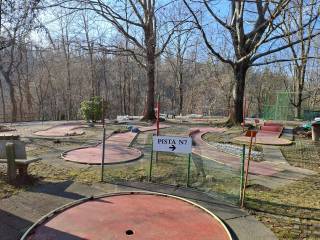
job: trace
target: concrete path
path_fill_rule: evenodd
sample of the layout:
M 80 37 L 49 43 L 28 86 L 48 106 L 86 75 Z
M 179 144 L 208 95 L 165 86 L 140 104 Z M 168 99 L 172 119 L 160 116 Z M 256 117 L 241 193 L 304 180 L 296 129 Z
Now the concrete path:
M 63 181 L 59 182 L 47 182 L 33 187 L 28 191 L 22 192 L 9 198 L 0 200 L 0 232 L 1 240 L 16 240 L 36 221 L 41 217 L 51 211 L 63 205 L 84 197 L 122 191 L 137 191 L 141 190 L 154 191 L 180 196 L 199 204 L 211 211 L 223 220 L 230 229 L 234 239 L 249 240 L 272 240 L 276 239 L 273 233 L 261 223 L 251 216 L 245 211 L 238 208 L 215 199 L 215 197 L 197 191 L 193 191 L 189 189 L 172 187 L 164 185 L 160 185 L 145 183 L 131 183 L 130 186 L 97 183 L 91 186 L 77 183 L 70 181 Z

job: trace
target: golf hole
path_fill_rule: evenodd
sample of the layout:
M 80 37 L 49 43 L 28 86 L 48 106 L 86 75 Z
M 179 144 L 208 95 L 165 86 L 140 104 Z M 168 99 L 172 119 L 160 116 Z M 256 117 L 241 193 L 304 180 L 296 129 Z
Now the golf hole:
M 129 229 L 129 230 L 126 231 L 126 235 L 133 235 L 135 233 L 133 231 Z

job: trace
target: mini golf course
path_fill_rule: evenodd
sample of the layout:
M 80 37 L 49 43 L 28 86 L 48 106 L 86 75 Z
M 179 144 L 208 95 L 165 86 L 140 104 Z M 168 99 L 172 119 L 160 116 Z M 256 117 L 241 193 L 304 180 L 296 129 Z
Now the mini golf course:
M 219 150 L 203 140 L 202 137 L 205 134 L 209 132 L 222 132 L 226 130 L 223 128 L 198 128 L 200 131 L 193 133 L 193 137 L 195 144 L 193 148 L 193 153 L 198 155 L 215 161 L 229 166 L 240 170 L 240 157 L 219 151 Z M 268 176 L 275 174 L 279 171 L 274 164 L 265 162 L 256 162 L 252 161 L 250 167 L 249 172 L 250 174 Z
M 63 125 L 58 125 L 47 129 L 45 130 L 38 131 L 34 133 L 35 135 L 45 137 L 64 137 L 80 135 L 84 134 L 84 131 L 80 130 L 80 128 L 83 128 L 83 125 L 79 124 L 61 124 Z
M 130 132 L 123 133 L 119 133 L 113 134 L 106 140 L 105 149 L 105 165 L 124 163 L 134 161 L 140 158 L 143 154 L 140 150 L 130 147 L 129 147 L 136 137 L 137 137 L 138 133 Z M 93 147 L 87 147 L 79 148 L 64 152 L 62 156 L 65 160 L 79 163 L 96 165 L 101 164 L 102 154 L 102 144 L 98 144 Z M 154 125 L 146 127 L 139 127 L 139 130 L 142 132 L 155 130 L 157 126 Z M 170 127 L 167 125 L 160 125 L 160 128 L 165 128 Z
M 189 201 L 178 197 L 163 194 L 147 192 L 125 192 L 121 193 L 111 194 L 96 198 L 83 199 L 74 203 L 56 210 L 44 217 L 30 228 L 20 240 L 47 240 L 51 239 L 68 240 L 78 240 L 82 239 L 101 240 L 120 240 L 124 239 L 151 240 L 158 240 L 162 239 L 171 240 L 232 240 L 231 235 L 226 227 L 219 218 L 204 208 Z

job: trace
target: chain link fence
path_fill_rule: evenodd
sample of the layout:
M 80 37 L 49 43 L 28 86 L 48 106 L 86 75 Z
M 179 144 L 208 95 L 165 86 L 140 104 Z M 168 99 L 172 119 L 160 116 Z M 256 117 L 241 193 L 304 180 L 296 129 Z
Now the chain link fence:
M 131 146 L 140 150 L 144 153 L 143 157 L 136 161 L 126 164 L 110 165 L 104 166 L 104 180 L 111 183 L 119 183 L 124 184 L 131 181 L 138 182 L 151 182 L 159 184 L 163 184 L 178 187 L 187 187 L 188 161 L 188 155 L 168 153 L 164 152 L 153 152 L 153 158 L 151 176 L 150 175 L 150 168 L 152 148 L 152 133 L 140 133 Z M 196 154 L 193 153 L 191 158 L 189 186 L 188 187 L 211 195 L 228 203 L 239 204 L 240 186 L 240 168 L 241 156 L 232 155 L 232 159 L 236 161 L 232 167 L 228 164 L 223 163 L 218 159 L 213 159 Z M 170 132 L 162 131 L 160 135 L 175 135 L 185 128 L 183 132 L 187 132 L 187 127 L 178 126 Z

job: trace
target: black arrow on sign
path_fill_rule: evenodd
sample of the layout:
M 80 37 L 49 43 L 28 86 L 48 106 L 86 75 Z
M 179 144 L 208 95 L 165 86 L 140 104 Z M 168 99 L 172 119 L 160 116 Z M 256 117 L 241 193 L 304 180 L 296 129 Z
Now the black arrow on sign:
M 172 146 L 168 148 L 172 149 L 173 152 L 176 148 L 175 145 L 172 145 Z

